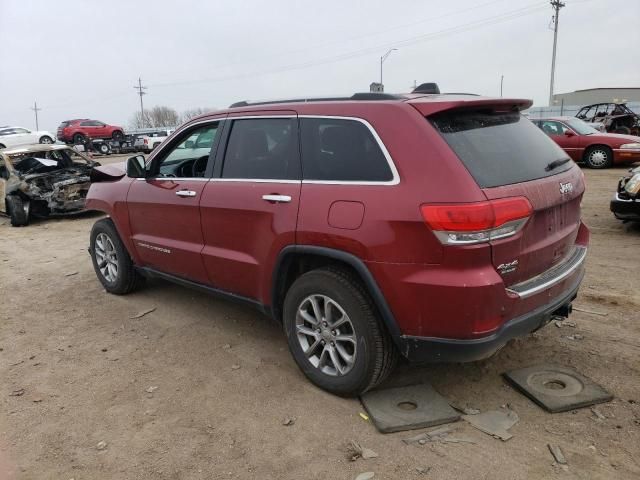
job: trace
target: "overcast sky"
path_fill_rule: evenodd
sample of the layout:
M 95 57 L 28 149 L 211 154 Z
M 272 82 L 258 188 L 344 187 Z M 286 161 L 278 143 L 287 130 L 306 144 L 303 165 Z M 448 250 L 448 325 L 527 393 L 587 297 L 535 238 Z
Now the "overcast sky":
M 384 63 L 384 85 L 387 92 L 407 92 L 415 82 L 437 81 L 442 91 L 470 92 L 499 96 L 500 75 L 504 75 L 504 96 L 533 98 L 536 105 L 547 105 L 553 32 L 550 28 L 552 10 L 548 0 L 315 0 L 226 1 L 210 0 L 97 1 L 65 0 L 0 0 L 0 123 L 36 128 L 30 105 L 37 99 L 41 129 L 54 130 L 63 119 L 88 117 L 126 126 L 140 102 L 133 87 L 139 76 L 148 88 L 144 106 L 167 105 L 179 111 L 196 107 L 225 107 L 237 100 L 342 94 L 368 90 L 370 82 L 379 80 L 380 57 L 390 48 L 397 48 Z M 640 87 L 640 0 L 565 0 L 567 6 L 561 10 L 555 93 L 594 87 Z

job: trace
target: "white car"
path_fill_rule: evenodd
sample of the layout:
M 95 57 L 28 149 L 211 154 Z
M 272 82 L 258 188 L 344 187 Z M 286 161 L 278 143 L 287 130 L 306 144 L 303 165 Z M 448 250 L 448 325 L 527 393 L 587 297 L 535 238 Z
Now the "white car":
M 55 143 L 56 139 L 55 135 L 47 131 L 32 131 L 26 128 L 5 126 L 6 127 L 0 127 L 0 148 L 5 148 L 39 143 L 42 144 L 50 144 Z

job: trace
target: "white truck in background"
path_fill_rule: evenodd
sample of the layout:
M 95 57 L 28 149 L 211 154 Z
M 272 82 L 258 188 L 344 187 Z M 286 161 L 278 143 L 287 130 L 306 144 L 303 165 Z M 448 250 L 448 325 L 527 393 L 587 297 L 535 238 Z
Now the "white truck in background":
M 137 135 L 134 143 L 134 147 L 137 151 L 141 151 L 145 153 L 149 153 L 162 143 L 175 129 L 159 129 L 154 131 L 146 133 L 143 135 Z

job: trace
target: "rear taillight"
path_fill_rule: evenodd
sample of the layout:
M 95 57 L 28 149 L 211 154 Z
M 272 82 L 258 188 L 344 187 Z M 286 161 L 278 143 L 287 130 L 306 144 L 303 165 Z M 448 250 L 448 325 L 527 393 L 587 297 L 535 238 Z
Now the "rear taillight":
M 144 138 L 146 139 L 143 139 L 143 142 L 146 146 L 148 143 L 148 139 Z
M 532 207 L 528 199 L 524 197 L 512 197 L 481 202 L 454 204 L 427 204 L 421 206 L 422 216 L 427 224 L 443 244 L 471 244 L 485 242 L 514 235 L 522 228 L 532 213 Z

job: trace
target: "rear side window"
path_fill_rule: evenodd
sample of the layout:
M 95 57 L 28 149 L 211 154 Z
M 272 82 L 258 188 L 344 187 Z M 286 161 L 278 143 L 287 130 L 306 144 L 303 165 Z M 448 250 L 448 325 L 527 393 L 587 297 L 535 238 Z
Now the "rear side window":
M 464 164 L 481 188 L 487 188 L 529 181 L 546 177 L 568 170 L 572 165 L 571 161 L 552 168 L 548 166 L 554 161 L 568 158 L 567 154 L 530 121 L 517 112 L 463 111 L 446 112 L 429 117 L 429 120 Z
M 303 178 L 307 180 L 330 181 L 343 181 L 384 182 L 393 180 L 393 174 L 387 161 L 378 143 L 367 126 L 360 122 L 355 120 L 323 118 L 301 118 L 302 159 L 303 163 Z
M 265 118 L 263 119 L 249 119 L 237 120 L 233 122 L 227 145 L 222 172 L 222 178 L 242 179 L 300 180 L 300 166 L 297 135 L 295 125 L 295 118 Z

